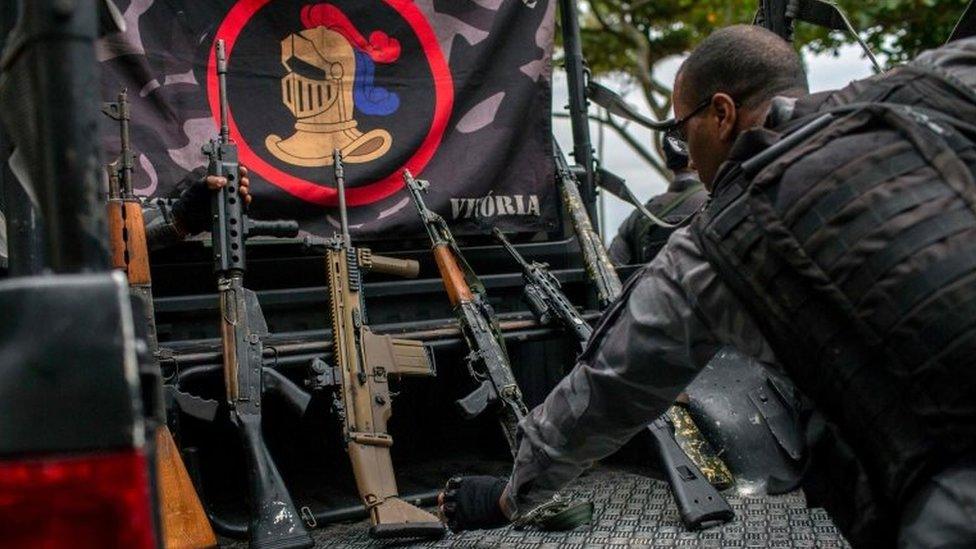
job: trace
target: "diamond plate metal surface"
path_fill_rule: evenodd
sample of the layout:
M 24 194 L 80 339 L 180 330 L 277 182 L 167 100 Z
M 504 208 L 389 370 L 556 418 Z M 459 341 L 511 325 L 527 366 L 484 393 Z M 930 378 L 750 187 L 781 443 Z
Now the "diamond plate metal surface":
M 807 508 L 804 496 L 800 490 L 787 495 L 754 497 L 727 496 L 737 518 L 724 526 L 699 532 L 687 532 L 682 525 L 666 483 L 636 474 L 604 469 L 598 469 L 574 482 L 563 494 L 572 498 L 591 498 L 595 504 L 594 524 L 568 532 L 550 533 L 534 531 L 517 531 L 507 528 L 450 534 L 442 539 L 420 544 L 386 544 L 370 539 L 366 533 L 368 522 L 331 526 L 311 532 L 318 548 L 366 548 L 390 546 L 396 547 L 562 549 L 645 547 L 715 548 L 761 547 L 784 548 L 849 548 L 848 544 L 823 510 Z M 242 542 L 228 547 L 247 547 Z

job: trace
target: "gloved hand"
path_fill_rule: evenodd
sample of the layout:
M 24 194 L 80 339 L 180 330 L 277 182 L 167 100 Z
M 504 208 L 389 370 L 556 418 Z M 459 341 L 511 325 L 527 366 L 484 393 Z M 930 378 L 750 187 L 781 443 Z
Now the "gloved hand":
M 440 510 L 448 527 L 454 532 L 470 529 L 493 528 L 504 526 L 510 522 L 501 507 L 501 498 L 507 483 L 505 479 L 489 476 L 473 476 L 463 477 L 457 476 L 448 480 L 444 490 L 439 497 Z
M 184 187 L 181 193 L 171 208 L 175 226 L 182 236 L 193 235 L 210 229 L 211 217 L 211 193 L 227 184 L 227 178 L 207 175 L 205 167 L 200 167 L 188 174 L 176 188 Z M 246 205 L 250 204 L 252 197 L 249 193 L 249 181 L 247 168 L 241 164 L 239 192 Z

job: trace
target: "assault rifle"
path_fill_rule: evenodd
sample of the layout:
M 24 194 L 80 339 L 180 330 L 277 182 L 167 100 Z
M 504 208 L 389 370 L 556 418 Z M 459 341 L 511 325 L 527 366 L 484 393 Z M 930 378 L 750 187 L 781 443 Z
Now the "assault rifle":
M 404 261 L 371 254 L 369 249 L 352 247 L 349 232 L 345 199 L 345 183 L 341 152 L 337 148 L 332 155 L 339 202 L 340 230 L 328 243 L 326 253 L 334 353 L 340 395 L 335 404 L 342 418 L 344 440 L 360 495 L 369 512 L 371 521 L 370 535 L 377 538 L 440 537 L 445 531 L 443 524 L 433 515 L 399 498 L 390 452 L 393 440 L 388 432 L 387 423 L 392 413 L 388 377 L 410 375 L 431 376 L 435 374 L 433 358 L 422 342 L 374 334 L 366 324 L 362 279 L 362 271 L 375 271 L 411 278 L 416 277 L 420 267 L 416 261 Z
M 426 206 L 423 196 L 429 186 L 428 182 L 414 179 L 410 172 L 405 169 L 403 178 L 432 243 L 432 251 L 447 293 L 470 351 L 467 360 L 468 369 L 478 386 L 472 393 L 456 402 L 468 419 L 479 415 L 490 406 L 496 407 L 503 432 L 514 456 L 517 452 L 517 424 L 528 412 L 520 390 L 513 375 L 504 343 L 500 335 L 495 315 L 484 294 L 483 286 L 460 252 L 444 219 Z
M 600 237 L 593 228 L 588 214 L 581 197 L 576 177 L 572 172 L 558 144 L 553 140 L 554 157 L 559 184 L 564 203 L 567 209 L 580 246 L 587 274 L 596 286 L 600 307 L 605 308 L 617 298 L 622 290 L 622 284 L 602 243 Z
M 591 327 L 562 291 L 559 281 L 550 273 L 546 264 L 535 262 L 529 263 L 512 245 L 501 230 L 493 227 L 493 235 L 520 266 L 523 273 L 525 301 L 540 324 L 547 325 L 557 320 L 565 330 L 576 337 L 583 347 L 592 333 Z
M 731 520 L 733 513 L 726 501 L 679 445 L 675 437 L 675 425 L 680 424 L 683 428 L 680 434 L 694 442 L 687 445 L 714 477 L 724 478 L 729 475 L 723 463 L 701 451 L 699 445 L 706 443 L 684 407 L 672 406 L 665 415 L 653 422 L 649 427 L 659 454 L 663 468 L 675 498 L 683 523 L 692 531 Z M 498 228 L 493 228 L 493 235 L 522 267 L 525 298 L 534 315 L 541 324 L 557 322 L 568 332 L 576 336 L 581 346 L 585 346 L 592 333 L 592 329 L 562 291 L 559 282 L 549 271 L 545 264 L 534 262 L 530 263 L 519 253 Z
M 262 366 L 262 338 L 269 333 L 256 294 L 242 285 L 245 269 L 245 238 L 258 235 L 292 237 L 298 234 L 298 224 L 292 221 L 253 221 L 244 214 L 244 203 L 239 191 L 240 178 L 237 145 L 230 140 L 226 91 L 226 63 L 223 40 L 217 40 L 216 50 L 220 103 L 220 134 L 203 147 L 203 153 L 209 157 L 208 175 L 226 178 L 227 183 L 213 194 L 211 205 L 214 266 L 220 302 L 224 378 L 230 418 L 237 429 L 244 447 L 249 476 L 250 514 L 250 548 L 312 547 L 313 543 L 304 526 L 264 441 L 261 429 L 261 404 L 266 385 L 280 393 L 299 414 L 303 413 L 310 399 L 308 394 L 275 370 Z
M 117 102 L 103 104 L 103 113 L 120 123 L 120 157 L 108 166 L 109 188 L 107 211 L 112 266 L 127 275 L 130 290 L 142 313 L 149 349 L 146 358 L 152 377 L 161 378 L 157 333 L 155 324 L 147 241 L 141 203 L 133 192 L 132 177 L 134 156 L 130 148 L 129 129 L 130 116 L 126 89 L 119 93 Z M 143 400 L 155 424 L 155 470 L 164 547 L 215 547 L 217 541 L 179 452 L 172 434 L 167 425 L 159 394 L 147 395 Z M 211 418 L 216 409 L 216 403 L 187 395 L 172 395 L 177 401 L 192 402 L 197 406 L 186 405 L 188 410 L 205 410 L 194 415 L 206 418 L 208 409 Z M 144 385 L 159 387 L 153 383 Z

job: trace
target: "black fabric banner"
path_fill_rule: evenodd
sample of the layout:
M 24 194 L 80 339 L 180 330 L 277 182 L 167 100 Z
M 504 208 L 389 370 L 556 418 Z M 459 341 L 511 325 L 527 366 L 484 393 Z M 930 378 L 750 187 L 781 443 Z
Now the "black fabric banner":
M 551 155 L 551 63 L 555 0 L 133 0 L 119 3 L 128 25 L 127 32 L 104 38 L 99 53 L 104 70 L 102 97 L 112 102 L 121 87 L 127 88 L 132 114 L 132 145 L 136 155 L 136 194 L 167 197 L 188 172 L 206 163 L 200 146 L 216 135 L 217 91 L 214 39 L 224 39 L 228 54 L 228 91 L 231 133 L 251 174 L 254 218 L 297 218 L 305 231 L 330 237 L 338 221 L 331 153 L 336 146 L 343 151 L 351 229 L 360 236 L 394 238 L 418 232 L 419 218 L 402 185 L 403 168 L 431 183 L 427 202 L 461 232 L 482 231 L 484 223 L 520 231 L 552 230 L 558 219 Z M 109 158 L 120 149 L 116 127 L 107 117 L 100 131 Z

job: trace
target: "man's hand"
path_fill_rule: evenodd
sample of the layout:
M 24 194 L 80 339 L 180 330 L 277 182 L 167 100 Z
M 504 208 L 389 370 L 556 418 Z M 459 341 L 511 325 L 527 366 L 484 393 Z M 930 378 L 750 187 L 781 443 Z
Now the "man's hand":
M 220 189 L 227 184 L 226 178 L 205 174 L 205 168 L 199 168 L 189 174 L 186 181 L 190 180 L 189 184 L 183 191 L 172 207 L 174 226 L 182 237 L 210 230 L 210 202 L 213 191 Z M 241 165 L 239 169 L 240 179 L 238 192 L 241 196 L 245 206 L 249 205 L 253 198 L 249 191 L 249 180 L 247 167 Z
M 248 171 L 246 167 L 241 165 L 239 169 L 240 179 L 239 192 L 245 204 L 249 205 L 253 197 L 249 193 L 249 182 Z M 210 191 L 214 191 L 223 187 L 228 183 L 225 177 L 209 175 L 205 177 L 204 182 Z
M 510 522 L 511 515 L 505 495 L 507 483 L 505 479 L 488 476 L 471 476 L 467 477 L 453 477 L 447 483 L 444 490 L 438 497 L 438 506 L 442 519 L 453 532 L 470 529 L 493 528 L 504 526 Z

